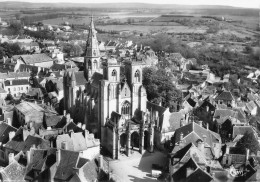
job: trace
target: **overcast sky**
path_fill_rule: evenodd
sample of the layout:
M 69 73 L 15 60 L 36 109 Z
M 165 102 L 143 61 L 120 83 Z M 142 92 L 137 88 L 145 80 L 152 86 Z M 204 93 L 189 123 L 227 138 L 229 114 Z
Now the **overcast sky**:
M 17 1 L 36 2 L 60 2 L 79 3 L 104 3 L 123 2 L 136 2 L 145 3 L 164 4 L 175 4 L 194 5 L 226 5 L 238 7 L 239 7 L 260 8 L 260 0 L 72 0 L 74 1 L 70 0 L 19 0 Z M 1 1 L 16 1 L 14 0 L 0 0 Z

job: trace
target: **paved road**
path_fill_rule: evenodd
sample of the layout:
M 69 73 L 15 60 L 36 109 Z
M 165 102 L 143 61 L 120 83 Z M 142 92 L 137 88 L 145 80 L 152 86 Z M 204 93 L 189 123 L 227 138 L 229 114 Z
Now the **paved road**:
M 151 168 L 152 164 L 166 165 L 167 159 L 166 154 L 157 151 L 153 153 L 145 152 L 142 156 L 140 153 L 136 152 L 129 157 L 128 157 L 124 155 L 120 156 L 120 160 L 115 160 L 110 162 L 110 168 L 112 171 L 112 173 L 116 175 L 123 182 L 144 182 L 142 181 L 149 182 L 154 182 L 158 181 L 156 179 L 151 177 Z

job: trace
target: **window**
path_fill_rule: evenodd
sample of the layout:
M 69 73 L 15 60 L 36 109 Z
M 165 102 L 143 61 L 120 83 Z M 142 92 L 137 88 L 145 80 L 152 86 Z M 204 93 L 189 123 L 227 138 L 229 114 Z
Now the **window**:
M 16 91 L 16 87 L 14 87 L 13 90 Z
M 140 82 L 140 71 L 138 70 L 137 69 L 134 75 L 134 81 L 136 82 Z
M 88 69 L 91 69 L 91 60 L 89 60 L 88 63 Z
M 127 96 L 127 88 L 125 88 L 125 96 Z
M 122 106 L 121 110 L 121 114 L 126 116 L 126 118 L 129 118 L 130 116 L 130 103 L 127 101 L 125 101 Z
M 18 87 L 17 90 L 20 91 L 20 87 Z
M 112 81 L 117 81 L 117 74 L 116 70 L 113 70 L 112 73 Z
M 23 87 L 21 87 L 21 90 L 23 90 Z
M 98 67 L 98 65 L 97 60 L 94 60 L 93 65 L 93 69 L 97 69 Z

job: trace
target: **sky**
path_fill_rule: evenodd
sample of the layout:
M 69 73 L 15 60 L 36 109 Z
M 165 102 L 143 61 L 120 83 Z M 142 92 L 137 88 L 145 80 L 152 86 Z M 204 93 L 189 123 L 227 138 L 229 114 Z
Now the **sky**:
M 37 2 L 60 2 L 79 3 L 103 3 L 130 2 L 150 3 L 157 4 L 172 4 L 191 5 L 225 5 L 238 7 L 253 8 L 260 8 L 260 0 L 72 0 L 74 1 L 68 0 L 0 0 L 1 1 L 16 1 Z

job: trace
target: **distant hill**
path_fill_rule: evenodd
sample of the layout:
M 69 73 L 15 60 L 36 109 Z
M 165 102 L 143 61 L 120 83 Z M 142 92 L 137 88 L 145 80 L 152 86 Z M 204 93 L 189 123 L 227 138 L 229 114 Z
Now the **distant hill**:
M 166 4 L 158 4 L 138 3 L 35 3 L 16 1 L 5 1 L 1 2 L 0 0 L 0 5 L 1 3 L 0 9 L 4 9 L 8 8 L 9 9 L 38 8 L 48 7 L 49 8 L 69 8 L 73 7 L 86 8 L 106 8 L 111 9 L 109 8 L 127 9 L 135 8 L 145 9 L 143 8 L 152 9 L 203 9 L 237 9 L 239 8 L 230 6 L 212 5 L 186 5 Z

